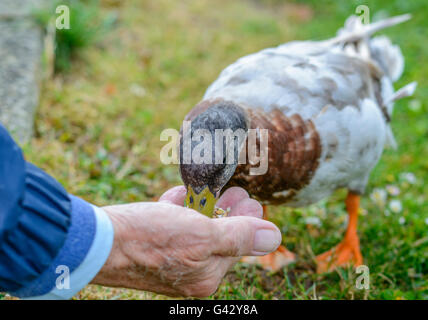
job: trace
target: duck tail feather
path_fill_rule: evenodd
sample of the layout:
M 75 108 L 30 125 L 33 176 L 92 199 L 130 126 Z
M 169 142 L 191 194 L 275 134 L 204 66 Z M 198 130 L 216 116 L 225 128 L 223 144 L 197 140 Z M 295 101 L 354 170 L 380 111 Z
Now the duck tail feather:
M 362 39 L 368 38 L 375 33 L 383 29 L 391 27 L 398 24 L 402 23 L 412 18 L 411 14 L 405 14 L 393 17 L 369 24 L 363 24 L 360 17 L 353 15 L 348 18 L 345 23 L 344 27 L 339 30 L 337 36 L 328 41 L 333 43 L 348 42 L 357 42 Z
M 395 101 L 403 98 L 408 97 L 413 95 L 415 90 L 416 90 L 417 84 L 417 82 L 415 81 L 406 85 L 395 92 L 384 104 L 385 106 Z
M 385 108 L 388 104 L 390 104 L 397 100 L 407 97 L 412 96 L 417 87 L 417 83 L 416 81 L 408 84 L 396 91 L 384 104 Z M 397 149 L 397 143 L 396 141 L 390 125 L 388 123 L 386 130 L 386 142 L 388 146 L 395 150 Z

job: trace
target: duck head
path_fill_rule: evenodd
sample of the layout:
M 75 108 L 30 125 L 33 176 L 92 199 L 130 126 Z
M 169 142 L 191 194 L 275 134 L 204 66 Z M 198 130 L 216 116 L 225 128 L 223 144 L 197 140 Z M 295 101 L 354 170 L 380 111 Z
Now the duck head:
M 240 161 L 239 157 L 241 149 L 246 145 L 247 129 L 247 118 L 244 110 L 235 103 L 226 101 L 215 102 L 187 123 L 183 123 L 180 140 L 180 173 L 187 190 L 185 202 L 186 206 L 208 216 L 212 216 L 216 202 L 222 189 L 232 177 Z

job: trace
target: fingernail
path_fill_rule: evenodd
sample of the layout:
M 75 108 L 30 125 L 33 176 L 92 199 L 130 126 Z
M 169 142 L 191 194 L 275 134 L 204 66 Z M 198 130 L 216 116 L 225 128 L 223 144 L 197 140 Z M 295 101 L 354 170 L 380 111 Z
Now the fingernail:
M 256 231 L 254 238 L 253 250 L 257 254 L 264 254 L 272 252 L 278 247 L 281 241 L 281 239 L 277 231 L 269 229 L 262 229 Z

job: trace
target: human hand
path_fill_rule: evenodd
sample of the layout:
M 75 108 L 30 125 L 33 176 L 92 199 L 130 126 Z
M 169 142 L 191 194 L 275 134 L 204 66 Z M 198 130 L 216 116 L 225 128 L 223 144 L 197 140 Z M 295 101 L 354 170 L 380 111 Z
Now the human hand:
M 184 186 L 172 188 L 162 195 L 158 203 L 139 203 L 111 206 L 103 208 L 112 220 L 115 232 L 113 248 L 106 263 L 92 282 L 103 285 L 132 288 L 160 293 L 172 296 L 186 296 L 205 297 L 214 293 L 229 268 L 238 261 L 241 255 L 263 255 L 273 251 L 281 244 L 281 235 L 279 229 L 273 224 L 262 219 L 262 207 L 258 202 L 250 198 L 245 190 L 235 187 L 228 189 L 219 200 L 217 205 L 224 209 L 231 207 L 229 218 L 211 219 L 191 209 L 182 207 L 186 192 Z

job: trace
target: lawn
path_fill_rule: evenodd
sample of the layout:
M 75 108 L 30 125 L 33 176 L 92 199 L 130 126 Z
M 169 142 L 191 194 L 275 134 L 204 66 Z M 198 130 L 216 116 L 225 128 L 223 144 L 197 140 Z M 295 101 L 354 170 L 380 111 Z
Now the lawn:
M 295 39 L 322 39 L 331 37 L 361 2 L 355 1 L 306 1 L 286 2 L 275 0 L 253 1 L 163 0 L 139 1 L 102 1 L 101 15 L 118 15 L 115 25 L 94 44 L 80 51 L 69 71 L 44 82 L 36 122 L 36 135 L 24 149 L 27 159 L 40 166 L 59 180 L 70 192 L 98 205 L 152 200 L 168 188 L 181 183 L 177 166 L 164 166 L 159 159 L 159 152 L 164 143 L 158 137 L 165 128 L 178 128 L 185 114 L 200 100 L 209 84 L 215 80 L 221 70 L 241 56 Z M 396 103 L 392 126 L 399 146 L 397 150 L 387 149 L 372 174 L 360 217 L 359 232 L 365 263 L 370 267 L 370 290 L 358 289 L 354 286 L 357 275 L 352 269 L 342 269 L 328 274 L 315 274 L 313 257 L 339 243 L 345 229 L 347 216 L 343 201 L 346 191 L 340 191 L 316 205 L 300 209 L 269 207 L 274 222 L 282 229 L 284 244 L 299 255 L 299 262 L 275 274 L 264 271 L 257 267 L 240 263 L 229 273 L 213 299 L 428 299 L 428 186 L 424 183 L 428 178 L 428 56 L 427 27 L 428 4 L 425 0 L 411 1 L 385 0 L 367 3 L 373 19 L 408 12 L 413 14 L 413 20 L 383 32 L 401 46 L 406 59 L 405 74 L 396 84 L 396 89 L 415 79 L 419 84 L 415 97 Z M 89 286 L 78 294 L 77 299 L 163 299 L 167 297 L 131 290 Z

